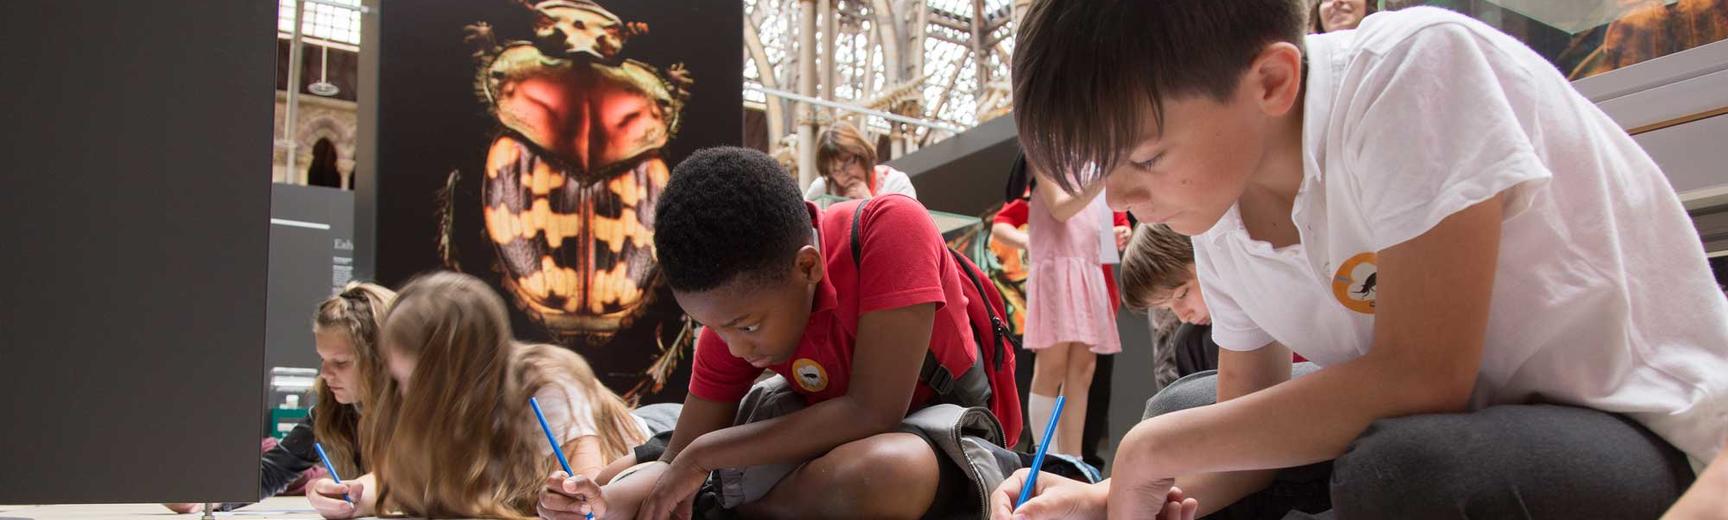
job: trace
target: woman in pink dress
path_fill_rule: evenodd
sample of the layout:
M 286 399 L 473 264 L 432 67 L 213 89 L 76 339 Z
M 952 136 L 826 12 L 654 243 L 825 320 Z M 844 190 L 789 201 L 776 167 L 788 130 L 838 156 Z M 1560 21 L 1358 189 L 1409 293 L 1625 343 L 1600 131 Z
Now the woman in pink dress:
M 1087 399 L 1097 354 L 1113 354 L 1122 350 L 1115 322 L 1115 312 L 1103 272 L 1098 265 L 1115 251 L 1112 214 L 1105 203 L 1100 182 L 1080 194 L 1069 194 L 1047 183 L 1034 183 L 1028 218 L 1030 273 L 1026 281 L 1027 309 L 1023 347 L 1036 352 L 1027 416 L 1031 428 L 1039 428 L 1048 422 L 1056 395 L 1066 395 L 1066 413 L 1060 418 L 1050 450 L 1069 455 L 1080 455 Z

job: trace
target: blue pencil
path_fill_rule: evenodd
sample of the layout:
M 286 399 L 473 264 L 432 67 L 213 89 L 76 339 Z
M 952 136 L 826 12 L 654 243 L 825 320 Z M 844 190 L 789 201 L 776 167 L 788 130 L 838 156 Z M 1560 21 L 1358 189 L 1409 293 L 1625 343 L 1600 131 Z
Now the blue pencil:
M 1015 505 L 1016 510 L 1031 498 L 1040 471 L 1059 419 L 1063 410 L 1066 395 L 1060 395 L 1055 401 L 1052 413 L 1044 433 L 1042 442 L 1039 444 L 1028 475 L 1024 483 L 1022 491 Z
M 323 463 L 326 467 L 331 477 L 336 484 L 342 484 L 342 480 L 327 455 L 321 443 L 315 442 L 314 445 L 315 449 Z M 342 498 L 349 503 L 353 504 L 352 500 L 345 491 Z
M 562 468 L 567 475 L 573 476 L 574 474 L 561 448 L 544 416 L 543 412 L 536 398 L 530 396 L 530 404 L 555 455 Z M 592 511 L 586 514 L 586 520 L 592 520 L 593 516 Z

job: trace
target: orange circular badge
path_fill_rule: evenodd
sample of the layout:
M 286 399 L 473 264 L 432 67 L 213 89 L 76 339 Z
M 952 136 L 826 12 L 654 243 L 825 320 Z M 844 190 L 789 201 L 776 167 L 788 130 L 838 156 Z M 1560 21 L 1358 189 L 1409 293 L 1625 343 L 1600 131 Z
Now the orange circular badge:
M 792 371 L 795 383 L 801 388 L 808 392 L 819 392 L 825 389 L 828 384 L 828 378 L 825 371 L 821 365 L 808 358 L 802 358 L 795 361 L 792 366 Z
M 1348 309 L 1362 314 L 1374 314 L 1376 293 L 1377 275 L 1376 254 L 1371 251 L 1352 256 L 1339 267 L 1332 280 L 1332 291 L 1335 298 Z

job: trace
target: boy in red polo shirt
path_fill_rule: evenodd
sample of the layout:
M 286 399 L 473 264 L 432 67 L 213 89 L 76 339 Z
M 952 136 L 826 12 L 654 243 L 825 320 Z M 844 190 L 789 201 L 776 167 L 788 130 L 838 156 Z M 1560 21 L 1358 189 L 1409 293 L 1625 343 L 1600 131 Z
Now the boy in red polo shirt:
M 980 366 L 981 348 L 995 341 L 984 294 L 971 282 L 959 256 L 951 255 L 925 208 L 912 198 L 892 195 L 820 209 L 803 201 L 794 182 L 768 155 L 742 148 L 713 148 L 696 153 L 677 166 L 657 205 L 655 243 L 663 274 L 685 312 L 704 326 L 696 347 L 689 395 L 664 457 L 616 477 L 605 489 L 603 502 L 590 483 L 549 481 L 540 506 L 543 518 L 575 518 L 587 512 L 616 517 L 661 518 L 687 515 L 693 498 L 713 471 L 738 467 L 752 481 L 743 485 L 744 502 L 733 510 L 747 517 L 836 517 L 916 518 L 947 506 L 941 498 L 968 478 L 922 437 L 900 430 L 908 414 L 945 399 L 930 387 L 928 357 L 957 380 Z M 802 409 L 777 417 L 734 425 L 741 401 L 766 369 L 781 375 L 803 401 Z M 990 388 L 987 406 L 1000 421 L 1007 439 L 1017 438 L 1021 423 L 1015 388 Z M 1012 375 L 1011 346 L 998 358 Z

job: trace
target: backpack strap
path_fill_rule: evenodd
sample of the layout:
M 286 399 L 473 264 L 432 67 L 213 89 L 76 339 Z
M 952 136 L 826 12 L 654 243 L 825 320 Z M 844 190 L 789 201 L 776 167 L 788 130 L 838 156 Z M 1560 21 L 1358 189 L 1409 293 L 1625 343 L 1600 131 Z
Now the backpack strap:
M 974 326 L 973 331 L 978 354 L 972 366 L 957 378 L 945 368 L 930 350 L 926 349 L 926 356 L 920 369 L 919 380 L 932 388 L 936 393 L 940 402 L 947 402 L 964 406 L 988 406 L 991 396 L 991 385 L 984 365 L 985 353 L 982 335 Z M 967 267 L 968 263 L 959 263 L 963 258 L 958 252 L 946 248 L 954 257 L 957 264 L 985 300 L 983 304 L 993 326 L 997 353 L 995 368 L 1000 371 L 1002 364 L 1001 340 L 1005 337 L 1012 339 L 1012 334 L 1005 335 L 1007 328 L 997 316 L 975 273 Z M 862 214 L 873 198 L 859 203 L 854 209 L 849 243 L 855 269 L 861 269 L 862 237 Z
M 1020 348 L 1020 344 L 1006 324 L 996 313 L 993 305 L 988 300 L 988 294 L 983 283 L 973 268 L 969 268 L 970 263 L 957 251 L 950 249 L 950 253 L 954 256 L 957 263 L 973 285 L 977 293 L 986 300 L 984 305 L 993 330 L 993 343 L 997 348 L 994 370 L 1001 370 L 1004 355 L 1003 348 L 1004 343 L 1012 345 L 1016 350 Z
M 850 241 L 850 248 L 855 269 L 861 269 L 861 236 L 862 216 L 865 209 L 873 199 L 866 199 L 858 204 L 855 208 L 851 222 Z

